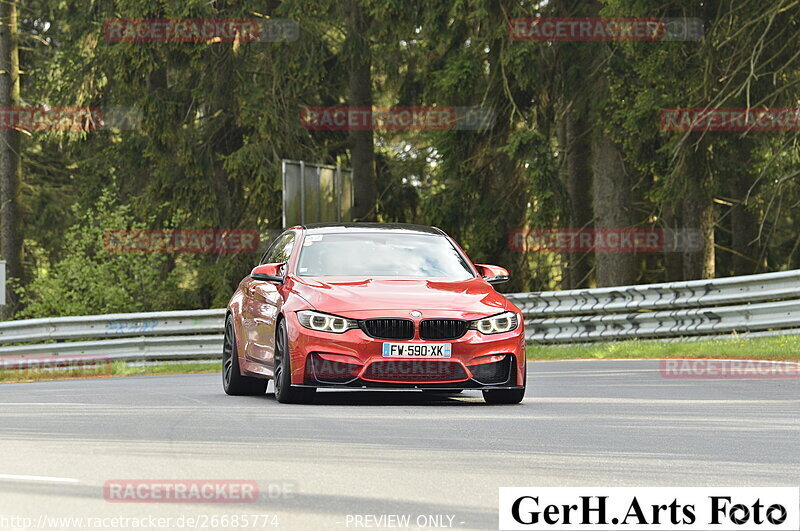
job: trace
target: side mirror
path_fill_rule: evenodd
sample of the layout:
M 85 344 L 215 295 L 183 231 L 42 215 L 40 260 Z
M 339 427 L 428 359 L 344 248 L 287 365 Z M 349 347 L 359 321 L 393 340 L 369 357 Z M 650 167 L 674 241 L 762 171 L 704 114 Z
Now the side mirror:
M 508 282 L 510 277 L 508 271 L 504 268 L 495 265 L 475 264 L 476 267 L 480 275 L 490 284 L 499 284 Z
M 257 266 L 251 272 L 250 277 L 255 280 L 262 281 L 268 281 L 280 283 L 283 283 L 284 278 L 281 274 L 281 270 L 285 264 L 283 263 L 271 263 Z

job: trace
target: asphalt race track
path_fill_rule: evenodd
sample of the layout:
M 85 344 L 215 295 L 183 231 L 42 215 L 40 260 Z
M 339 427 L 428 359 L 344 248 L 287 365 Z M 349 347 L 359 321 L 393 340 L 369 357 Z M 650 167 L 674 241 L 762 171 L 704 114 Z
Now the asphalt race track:
M 278 518 L 248 528 L 311 529 L 418 528 L 497 529 L 498 486 L 796 486 L 800 475 L 800 380 L 673 380 L 661 378 L 657 361 L 530 362 L 528 397 L 517 406 L 486 406 L 478 392 L 450 398 L 419 393 L 331 392 L 318 394 L 317 403 L 309 406 L 279 405 L 270 392 L 262 397 L 231 397 L 224 395 L 218 374 L 140 377 L 0 385 L 0 515 L 33 518 L 34 527 L 55 526 L 53 518 L 170 517 L 168 528 L 181 528 L 183 516 L 274 515 Z M 255 504 L 111 503 L 104 499 L 103 484 L 112 479 L 206 479 L 256 480 L 261 495 Z M 387 515 L 409 515 L 409 527 L 403 527 Z M 92 525 L 76 520 L 58 522 L 61 528 Z

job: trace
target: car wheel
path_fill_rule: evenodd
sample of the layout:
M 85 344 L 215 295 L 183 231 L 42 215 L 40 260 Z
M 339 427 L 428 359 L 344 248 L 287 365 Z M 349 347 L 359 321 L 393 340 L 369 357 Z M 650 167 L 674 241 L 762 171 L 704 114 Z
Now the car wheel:
M 313 401 L 316 389 L 314 388 L 299 388 L 291 386 L 291 358 L 289 354 L 289 344 L 285 321 L 281 320 L 276 333 L 275 352 L 274 384 L 276 400 L 281 403 L 309 403 Z
M 242 376 L 240 370 L 232 315 L 228 315 L 226 319 L 223 347 L 222 376 L 224 389 L 226 394 L 235 396 L 264 394 L 266 391 L 268 380 L 259 378 Z
M 523 400 L 525 393 L 525 388 L 520 389 L 509 389 L 487 390 L 483 390 L 483 395 L 484 399 L 487 404 L 515 404 L 519 403 Z

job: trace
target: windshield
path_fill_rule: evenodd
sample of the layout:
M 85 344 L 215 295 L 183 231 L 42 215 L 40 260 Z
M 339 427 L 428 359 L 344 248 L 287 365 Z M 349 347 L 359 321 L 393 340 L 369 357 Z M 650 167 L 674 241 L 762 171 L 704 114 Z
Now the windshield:
M 474 276 L 466 262 L 446 238 L 438 235 L 385 233 L 340 233 L 336 234 L 310 234 L 305 237 L 299 259 L 297 272 L 301 276 L 345 276 L 466 279 Z

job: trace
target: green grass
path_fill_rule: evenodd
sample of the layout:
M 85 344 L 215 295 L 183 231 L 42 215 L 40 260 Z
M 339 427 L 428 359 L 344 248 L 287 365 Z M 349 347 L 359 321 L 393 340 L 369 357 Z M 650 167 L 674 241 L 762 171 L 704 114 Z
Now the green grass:
M 787 335 L 755 338 L 735 338 L 698 341 L 676 342 L 643 341 L 637 340 L 580 345 L 530 345 L 527 349 L 528 360 L 595 359 L 640 359 L 685 358 L 748 359 L 757 360 L 800 361 L 800 335 Z
M 176 363 L 163 363 L 141 366 L 123 362 L 113 362 L 110 366 L 105 366 L 98 369 L 88 369 L 68 371 L 49 370 L 26 371 L 4 370 L 0 371 L 0 383 L 14 383 L 53 380 L 88 378 L 122 377 L 129 376 L 169 374 L 211 373 L 220 371 L 220 363 L 206 363 L 187 361 Z
M 756 338 L 737 338 L 683 342 L 641 341 L 637 340 L 580 345 L 530 345 L 527 349 L 528 360 L 599 359 L 649 359 L 672 358 L 702 358 L 795 361 L 800 362 L 800 335 Z M 11 383 L 82 378 L 95 378 L 169 374 L 211 373 L 220 371 L 220 364 L 187 361 L 140 366 L 124 362 L 115 362 L 98 370 L 62 371 L 28 371 L 0 370 L 0 383 Z
M 221 362 L 209 363 L 205 363 L 193 361 L 185 361 L 187 362 L 141 366 L 136 366 L 123 362 L 114 362 L 112 365 L 112 376 L 130 376 L 143 375 L 208 373 L 219 372 L 221 369 Z

